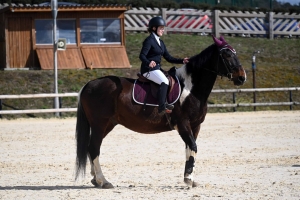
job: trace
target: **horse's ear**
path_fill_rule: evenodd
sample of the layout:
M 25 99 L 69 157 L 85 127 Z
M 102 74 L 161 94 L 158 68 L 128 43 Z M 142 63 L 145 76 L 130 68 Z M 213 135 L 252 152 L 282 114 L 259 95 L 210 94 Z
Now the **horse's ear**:
M 214 41 L 217 46 L 222 46 L 222 41 L 218 39 L 213 35 L 212 36 L 212 37 Z
M 226 42 L 227 43 L 222 35 L 220 37 L 220 41 Z

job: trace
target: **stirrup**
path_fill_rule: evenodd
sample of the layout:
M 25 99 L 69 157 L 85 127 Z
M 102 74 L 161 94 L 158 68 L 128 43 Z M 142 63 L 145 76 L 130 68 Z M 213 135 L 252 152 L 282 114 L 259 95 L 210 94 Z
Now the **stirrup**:
M 174 105 L 168 104 L 166 102 L 165 107 L 165 108 L 159 112 L 159 115 L 162 115 L 166 113 L 168 114 L 172 113 L 173 108 L 174 110 Z
M 168 114 L 172 113 L 172 109 L 168 109 L 166 108 L 164 112 Z
M 166 109 L 169 110 L 173 110 L 174 109 L 174 105 L 168 104 L 166 104 Z
M 158 113 L 158 115 L 163 116 L 166 112 L 168 114 L 172 113 L 172 110 L 170 110 L 166 108 L 165 109 Z

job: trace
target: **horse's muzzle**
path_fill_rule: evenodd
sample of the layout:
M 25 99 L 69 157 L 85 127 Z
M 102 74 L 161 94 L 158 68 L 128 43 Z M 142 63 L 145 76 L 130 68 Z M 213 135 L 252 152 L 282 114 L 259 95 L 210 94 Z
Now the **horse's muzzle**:
M 244 84 L 246 81 L 246 73 L 245 71 L 241 66 L 240 69 L 232 75 L 231 80 L 235 83 L 233 84 L 239 86 Z

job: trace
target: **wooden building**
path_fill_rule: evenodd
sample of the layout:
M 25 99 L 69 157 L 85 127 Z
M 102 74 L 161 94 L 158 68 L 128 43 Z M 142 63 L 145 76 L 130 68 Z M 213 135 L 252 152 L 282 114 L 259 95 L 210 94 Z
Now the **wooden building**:
M 62 3 L 59 2 L 58 6 L 57 23 L 57 38 L 66 38 L 67 42 L 67 48 L 63 51 L 57 51 L 58 59 L 58 69 L 110 68 L 129 68 L 130 66 L 125 47 L 124 13 L 130 7 L 121 5 L 86 5 Z M 0 69 L 20 68 L 39 69 L 53 69 L 53 19 L 50 4 L 46 3 L 37 5 L 5 4 L 0 5 Z

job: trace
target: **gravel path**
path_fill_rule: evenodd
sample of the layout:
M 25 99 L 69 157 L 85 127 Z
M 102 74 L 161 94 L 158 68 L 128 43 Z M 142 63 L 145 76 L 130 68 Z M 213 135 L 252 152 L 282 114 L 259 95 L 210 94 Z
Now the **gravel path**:
M 118 125 L 103 141 L 100 160 L 103 172 L 106 177 L 116 188 L 109 190 L 94 188 L 90 182 L 89 165 L 86 176 L 75 182 L 74 178 L 75 156 L 75 118 L 61 119 L 34 119 L 0 120 L 0 199 L 135 199 L 296 199 L 300 199 L 300 111 L 271 111 L 269 112 L 247 112 L 207 114 L 206 120 L 203 124 L 197 141 L 198 147 L 198 152 L 196 160 L 196 181 L 201 185 L 196 188 L 187 188 L 183 182 L 183 175 L 185 159 L 184 144 L 176 131 L 167 132 L 153 135 L 144 135 L 133 132 Z

